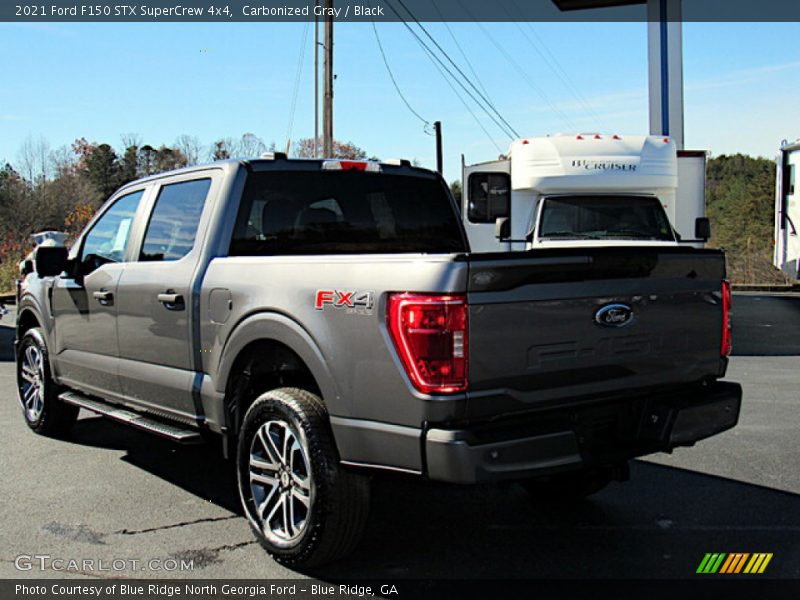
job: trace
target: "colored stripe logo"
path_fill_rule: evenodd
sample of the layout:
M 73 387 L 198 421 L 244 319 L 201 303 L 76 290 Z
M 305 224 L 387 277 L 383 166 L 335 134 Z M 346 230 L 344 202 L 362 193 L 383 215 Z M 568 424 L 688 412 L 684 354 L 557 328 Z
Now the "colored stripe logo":
M 763 574 L 771 560 L 774 553 L 706 553 L 696 571 L 699 574 Z

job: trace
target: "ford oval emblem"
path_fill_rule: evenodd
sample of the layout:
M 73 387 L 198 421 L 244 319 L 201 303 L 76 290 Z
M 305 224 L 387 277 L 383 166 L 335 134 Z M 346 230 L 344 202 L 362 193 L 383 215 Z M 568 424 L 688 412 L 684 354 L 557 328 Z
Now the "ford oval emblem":
M 630 306 L 622 304 L 610 304 L 599 309 L 595 314 L 595 321 L 602 326 L 619 328 L 630 324 L 634 318 L 634 314 L 633 310 Z

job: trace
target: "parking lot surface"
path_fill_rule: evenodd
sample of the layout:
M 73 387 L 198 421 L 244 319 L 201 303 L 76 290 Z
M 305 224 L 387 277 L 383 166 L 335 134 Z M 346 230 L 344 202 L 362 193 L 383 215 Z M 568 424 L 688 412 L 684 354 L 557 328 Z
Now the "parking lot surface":
M 770 577 L 799 578 L 800 568 L 800 356 L 791 354 L 791 339 L 781 341 L 778 356 L 742 356 L 748 345 L 769 350 L 770 328 L 758 326 L 778 317 L 773 309 L 761 313 L 764 302 L 737 296 L 734 303 L 737 318 L 750 323 L 757 339 L 737 338 L 737 355 L 732 358 L 728 378 L 743 383 L 745 398 L 739 427 L 690 448 L 633 462 L 631 482 L 616 483 L 577 507 L 549 508 L 534 504 L 519 486 L 461 487 L 429 484 L 412 478 L 381 476 L 374 479 L 372 510 L 365 539 L 355 554 L 339 563 L 303 574 L 275 564 L 254 540 L 239 508 L 232 467 L 222 459 L 218 446 L 183 447 L 84 413 L 67 441 L 35 436 L 25 425 L 15 397 L 11 314 L 0 325 L 0 477 L 3 483 L 0 504 L 0 574 L 2 578 L 37 577 L 105 577 L 282 578 L 310 576 L 332 581 L 359 578 L 390 581 L 407 578 L 683 578 L 692 576 L 705 552 L 773 552 L 768 571 Z M 19 570 L 19 555 L 47 555 L 68 560 L 126 561 L 126 568 L 108 573 L 89 569 L 78 572 Z M 181 561 L 192 563 L 188 571 L 165 570 Z M 800 299 L 780 306 L 793 315 Z

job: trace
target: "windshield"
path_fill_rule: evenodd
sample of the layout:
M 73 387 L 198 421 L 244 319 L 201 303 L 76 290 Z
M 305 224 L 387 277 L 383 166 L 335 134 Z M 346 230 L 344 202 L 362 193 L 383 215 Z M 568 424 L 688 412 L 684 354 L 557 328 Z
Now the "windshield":
M 538 236 L 542 240 L 621 240 L 674 241 L 673 231 L 659 200 L 655 197 L 633 196 L 571 196 L 569 197 L 553 197 L 543 199 Z

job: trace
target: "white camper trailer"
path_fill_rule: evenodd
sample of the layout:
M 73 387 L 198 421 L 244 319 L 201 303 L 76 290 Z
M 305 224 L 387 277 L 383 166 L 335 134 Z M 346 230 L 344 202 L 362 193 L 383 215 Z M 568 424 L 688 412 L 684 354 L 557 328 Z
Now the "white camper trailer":
M 800 234 L 798 230 L 800 226 L 800 195 L 796 190 L 796 174 L 800 164 L 800 139 L 792 143 L 784 142 L 777 157 L 776 198 L 775 206 L 774 265 L 792 278 L 800 278 Z
M 673 140 L 667 137 L 606 135 L 591 133 L 525 138 L 512 142 L 508 154 L 498 160 L 463 167 L 463 195 L 462 216 L 473 251 L 488 252 L 557 245 L 595 245 L 670 244 L 697 237 L 696 219 L 704 216 L 705 152 L 677 152 Z M 497 238 L 495 227 L 498 218 L 509 219 L 508 242 Z

